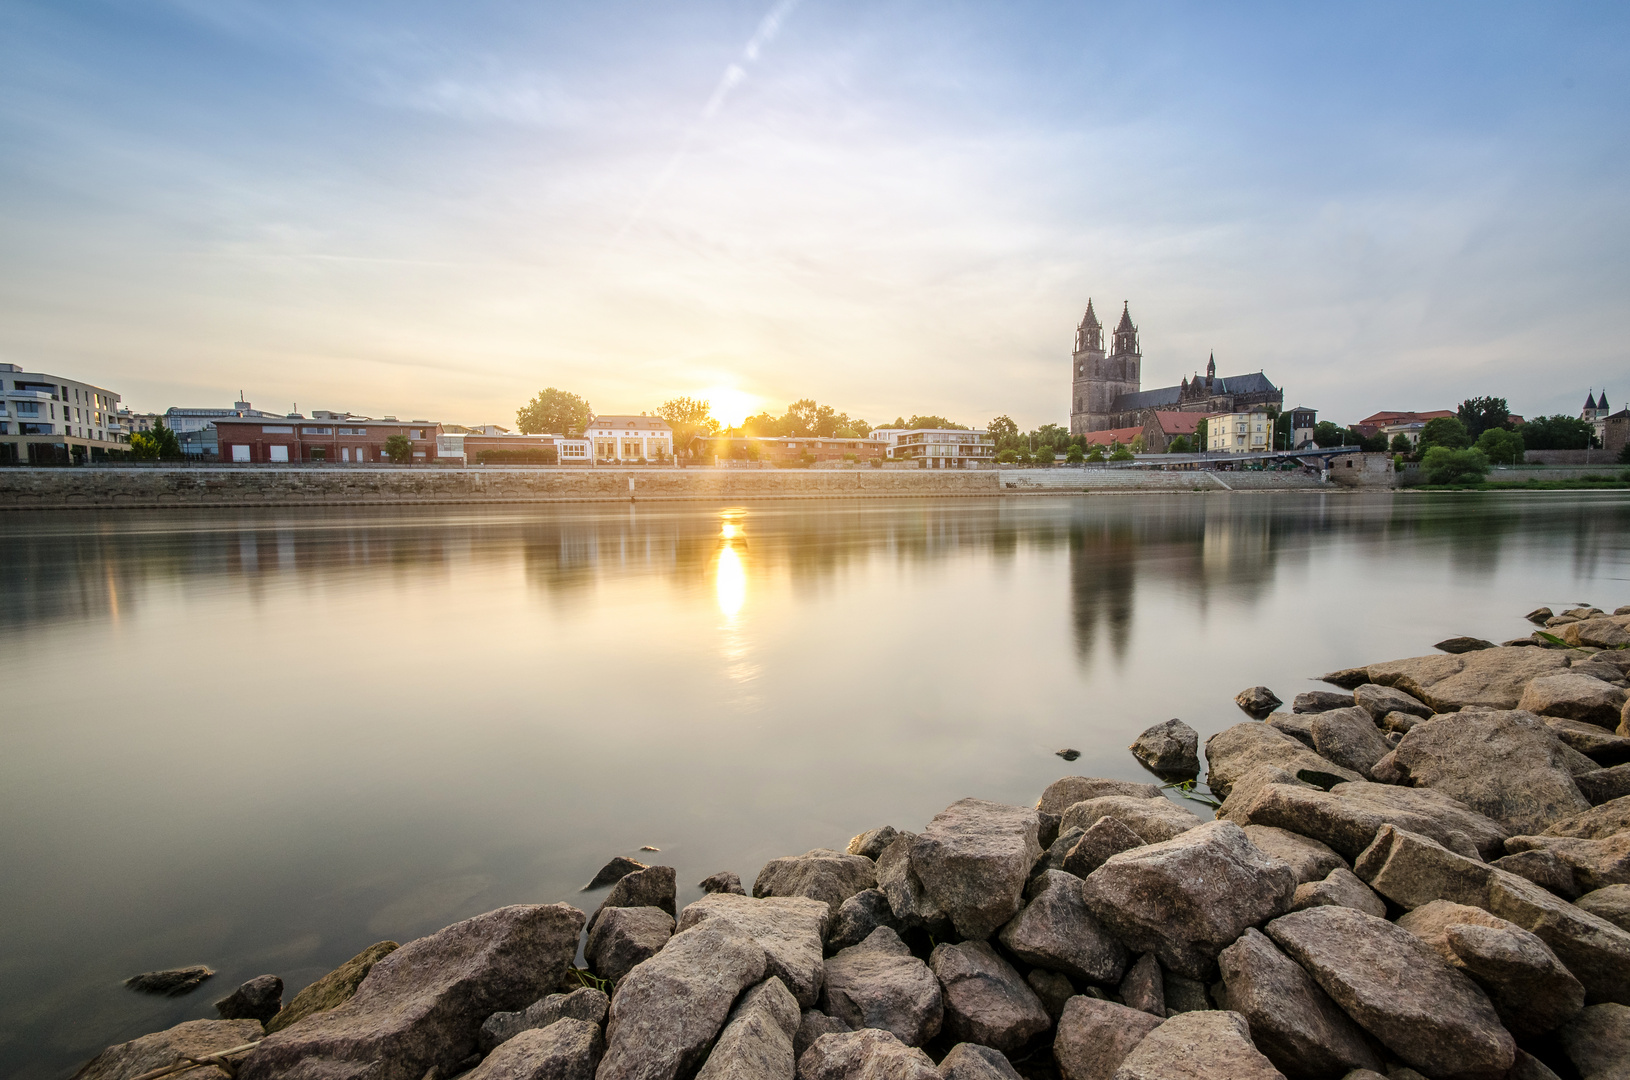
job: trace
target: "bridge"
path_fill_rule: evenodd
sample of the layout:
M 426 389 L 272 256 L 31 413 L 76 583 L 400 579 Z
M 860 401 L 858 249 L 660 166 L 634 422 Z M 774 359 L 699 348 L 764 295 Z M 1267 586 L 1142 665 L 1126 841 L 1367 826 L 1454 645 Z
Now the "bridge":
M 1132 461 L 1093 463 L 1092 468 L 1144 468 L 1189 465 L 1204 467 L 1209 465 L 1266 462 L 1310 463 L 1314 458 L 1322 461 L 1324 470 L 1329 470 L 1337 457 L 1363 452 L 1361 447 L 1320 448 L 1252 453 L 1199 453 L 1137 454 Z

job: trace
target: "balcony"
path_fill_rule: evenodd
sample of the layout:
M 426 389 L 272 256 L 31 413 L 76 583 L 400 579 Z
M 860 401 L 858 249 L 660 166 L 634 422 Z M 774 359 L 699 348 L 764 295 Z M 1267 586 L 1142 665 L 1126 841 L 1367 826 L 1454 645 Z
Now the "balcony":
M 9 400 L 30 401 L 53 401 L 58 400 L 56 394 L 45 391 L 33 390 L 13 390 L 4 390 L 2 397 Z

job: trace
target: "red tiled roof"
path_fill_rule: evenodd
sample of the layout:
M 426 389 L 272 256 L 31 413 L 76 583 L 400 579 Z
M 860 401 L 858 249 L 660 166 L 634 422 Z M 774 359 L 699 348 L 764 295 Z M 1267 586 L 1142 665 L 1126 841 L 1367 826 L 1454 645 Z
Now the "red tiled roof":
M 1083 437 L 1086 444 L 1090 446 L 1094 444 L 1108 446 L 1113 442 L 1117 442 L 1123 445 L 1130 445 L 1133 439 L 1141 435 L 1143 430 L 1140 426 L 1127 428 L 1104 430 L 1086 433 Z
M 1154 415 L 1162 432 L 1168 436 L 1191 435 L 1196 433 L 1201 420 L 1209 414 L 1189 411 L 1156 411 Z
M 1369 425 L 1377 427 L 1400 422 L 1422 422 L 1437 418 L 1454 417 L 1457 413 L 1448 409 L 1424 412 L 1388 411 L 1379 412 L 1358 422 L 1361 425 Z

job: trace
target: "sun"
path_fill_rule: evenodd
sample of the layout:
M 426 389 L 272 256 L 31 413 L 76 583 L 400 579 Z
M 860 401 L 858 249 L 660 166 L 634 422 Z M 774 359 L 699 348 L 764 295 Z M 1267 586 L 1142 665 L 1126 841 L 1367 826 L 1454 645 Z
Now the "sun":
M 732 387 L 719 386 L 700 391 L 696 396 L 710 403 L 711 415 L 726 427 L 738 427 L 746 417 L 757 414 L 761 407 L 761 399 L 756 396 Z

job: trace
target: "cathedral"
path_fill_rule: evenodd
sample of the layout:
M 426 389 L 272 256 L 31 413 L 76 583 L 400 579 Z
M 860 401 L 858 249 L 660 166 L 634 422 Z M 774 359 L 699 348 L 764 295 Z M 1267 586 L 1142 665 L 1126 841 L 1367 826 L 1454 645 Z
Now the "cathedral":
M 1226 377 L 1216 377 L 1213 354 L 1202 377 L 1199 373 L 1175 386 L 1149 390 L 1141 390 L 1141 351 L 1138 328 L 1133 323 L 1126 305 L 1111 338 L 1111 349 L 1106 353 L 1102 329 L 1090 299 L 1084 316 L 1077 329 L 1073 359 L 1073 392 L 1070 426 L 1071 434 L 1145 426 L 1158 411 L 1226 413 L 1266 404 L 1282 409 L 1283 392 L 1260 373 Z

